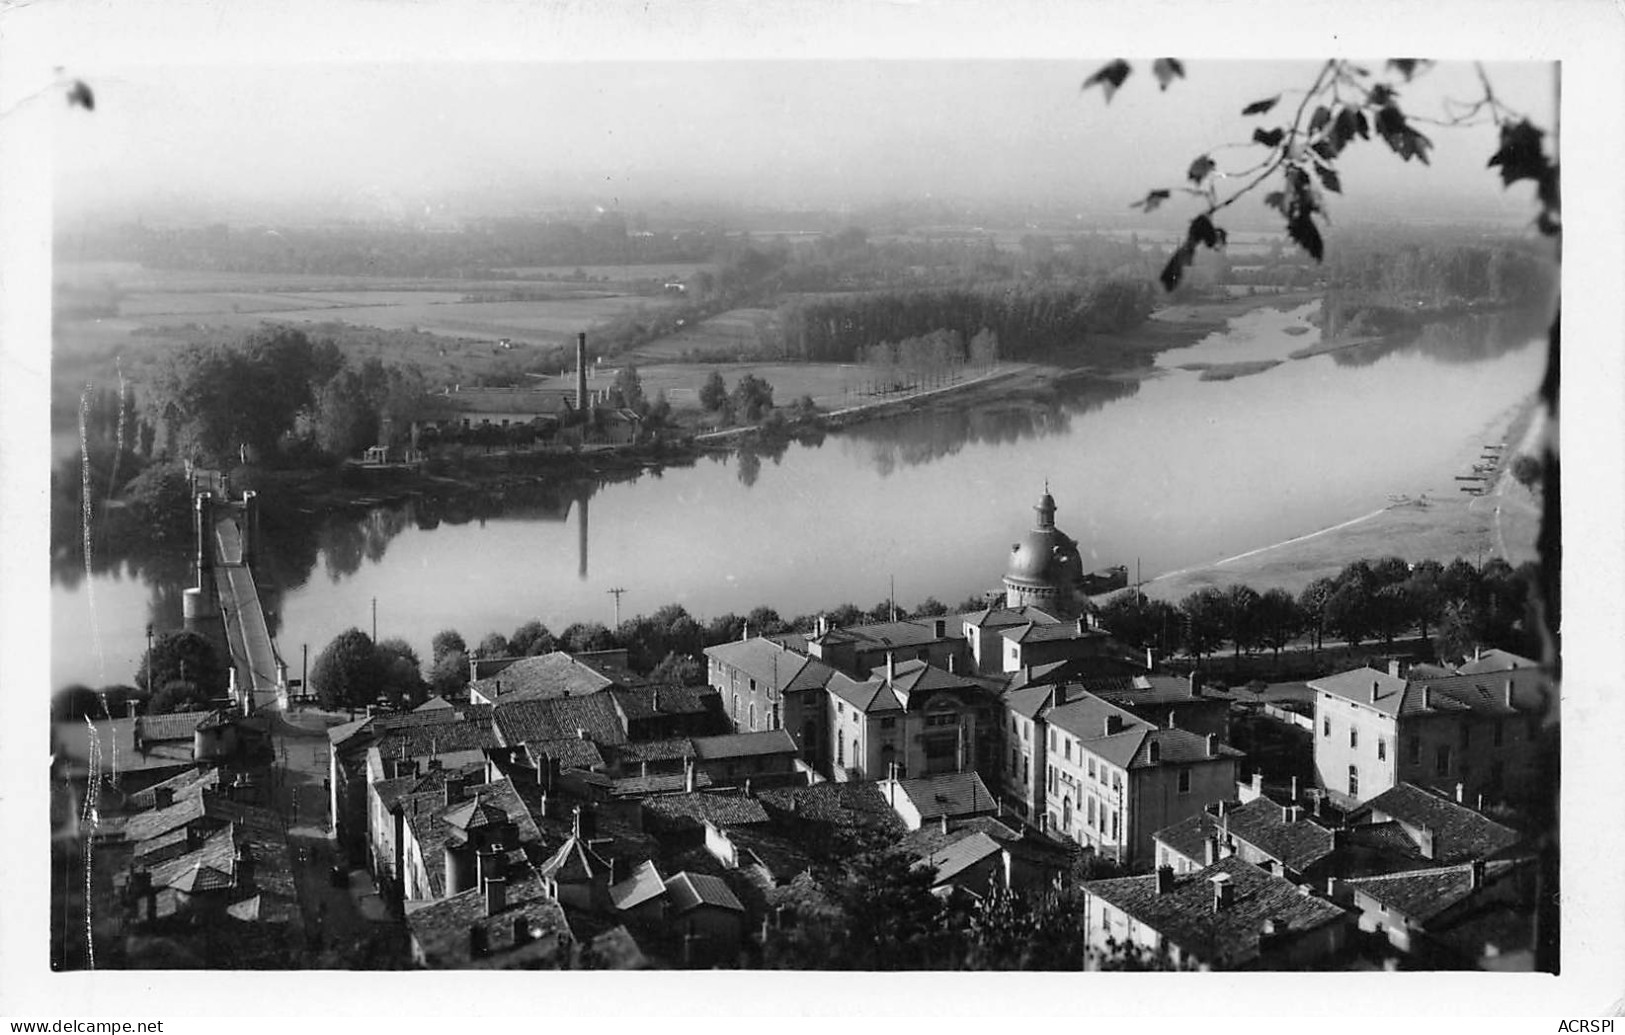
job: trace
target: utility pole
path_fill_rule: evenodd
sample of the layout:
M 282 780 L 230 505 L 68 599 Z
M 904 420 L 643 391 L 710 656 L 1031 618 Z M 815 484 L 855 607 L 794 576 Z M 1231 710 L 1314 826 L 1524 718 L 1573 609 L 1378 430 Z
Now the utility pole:
M 308 682 L 308 642 L 302 645 L 302 664 L 301 687 L 301 695 L 307 695 L 311 692 Z
M 889 575 L 889 597 L 890 619 L 893 623 L 897 620 L 897 616 L 895 600 L 895 575 Z
M 614 610 L 615 620 L 615 626 L 617 630 L 621 623 L 620 614 L 620 602 L 621 596 L 626 590 L 620 587 L 616 587 L 607 590 L 606 592 L 615 598 Z
M 377 641 L 377 623 L 376 619 L 377 613 L 377 603 L 375 595 L 371 600 L 371 617 L 372 639 L 375 645 Z

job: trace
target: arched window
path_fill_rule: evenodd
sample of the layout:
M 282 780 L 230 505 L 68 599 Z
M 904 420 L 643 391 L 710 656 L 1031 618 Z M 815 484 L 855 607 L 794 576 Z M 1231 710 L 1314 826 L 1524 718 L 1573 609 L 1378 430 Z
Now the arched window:
M 1348 772 L 1348 792 L 1351 797 L 1358 798 L 1359 794 L 1359 786 L 1358 767 L 1350 764 Z

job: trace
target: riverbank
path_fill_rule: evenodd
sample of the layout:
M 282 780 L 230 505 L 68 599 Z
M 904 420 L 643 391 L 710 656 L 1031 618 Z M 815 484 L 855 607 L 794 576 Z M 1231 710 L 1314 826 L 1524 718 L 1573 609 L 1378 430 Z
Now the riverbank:
M 1484 496 L 1426 497 L 1400 500 L 1347 521 L 1214 562 L 1156 576 L 1142 585 L 1148 597 L 1176 602 L 1199 589 L 1243 584 L 1259 591 L 1280 587 L 1296 594 L 1315 579 L 1333 576 L 1354 559 L 1398 556 L 1410 562 L 1431 559 L 1446 563 L 1459 556 L 1477 563 L 1498 556 L 1514 566 L 1537 559 L 1535 546 L 1540 510 L 1535 494 L 1512 478 L 1509 465 L 1519 450 L 1509 447 Z M 1537 433 L 1538 403 L 1532 396 L 1472 437 L 1469 450 L 1475 453 L 1482 442 L 1522 443 Z

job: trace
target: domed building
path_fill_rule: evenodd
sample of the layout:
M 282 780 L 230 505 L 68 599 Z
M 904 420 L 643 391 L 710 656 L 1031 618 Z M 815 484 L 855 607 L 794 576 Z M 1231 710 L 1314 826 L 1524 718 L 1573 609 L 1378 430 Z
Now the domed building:
M 1036 506 L 1037 524 L 1020 542 L 1013 544 L 1004 580 L 1007 607 L 1034 606 L 1061 613 L 1071 612 L 1081 596 L 1084 573 L 1077 542 L 1055 527 L 1056 504 L 1047 489 Z

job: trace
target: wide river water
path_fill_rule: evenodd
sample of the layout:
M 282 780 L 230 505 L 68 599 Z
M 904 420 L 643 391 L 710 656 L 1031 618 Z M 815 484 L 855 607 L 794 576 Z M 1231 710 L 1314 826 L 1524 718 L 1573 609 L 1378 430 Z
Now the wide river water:
M 734 455 L 624 481 L 577 487 L 452 513 L 408 505 L 307 521 L 273 535 L 264 580 L 281 652 L 297 675 L 304 645 L 312 655 L 347 626 L 370 629 L 375 599 L 378 635 L 405 637 L 426 660 L 432 634 L 449 626 L 473 642 L 536 617 L 557 631 L 574 621 L 613 622 L 618 587 L 623 618 L 678 601 L 699 619 L 767 604 L 787 617 L 852 601 L 866 608 L 886 598 L 891 579 L 902 607 L 933 595 L 950 604 L 999 585 L 1008 551 L 1033 521 L 1032 507 L 1047 483 L 1058 504 L 1057 524 L 1080 542 L 1088 569 L 1122 563 L 1146 576 L 1213 561 L 1359 516 L 1401 495 L 1451 496 L 1484 443 L 1495 441 L 1543 373 L 1544 329 L 1539 313 L 1481 315 L 1429 326 L 1413 338 L 1297 360 L 1242 378 L 1206 381 L 1181 365 L 1277 359 L 1318 340 L 1313 303 L 1288 311 L 1257 309 L 1196 345 L 1159 355 L 1157 374 L 1138 382 L 1069 379 L 1041 397 L 984 403 L 872 422 L 770 455 Z M 178 626 L 186 558 L 173 554 L 158 562 L 97 572 L 55 570 L 51 589 L 53 685 L 128 683 L 138 665 L 148 621 L 161 630 Z

